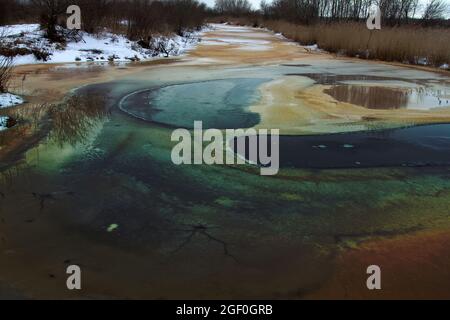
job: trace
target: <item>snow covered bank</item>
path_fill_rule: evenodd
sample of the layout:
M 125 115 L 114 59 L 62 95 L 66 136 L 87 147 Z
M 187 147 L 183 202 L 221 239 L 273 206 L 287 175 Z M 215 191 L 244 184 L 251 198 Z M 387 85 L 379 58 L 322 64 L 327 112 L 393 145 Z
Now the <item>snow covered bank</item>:
M 60 44 L 50 43 L 37 24 L 20 24 L 0 27 L 0 35 L 3 35 L 0 41 L 0 55 L 15 55 L 14 64 L 57 63 L 99 61 L 133 61 L 146 60 L 157 57 L 163 57 L 180 55 L 193 48 L 200 40 L 201 32 L 186 33 L 184 37 L 174 35 L 170 37 L 160 36 L 153 38 L 145 44 L 129 40 L 125 36 L 113 34 L 106 31 L 97 35 L 81 32 L 68 40 L 66 44 Z
M 325 51 L 319 48 L 320 47 L 316 44 L 311 45 L 303 46 L 305 49 L 306 50 L 309 52 L 321 53 L 325 53 Z
M 24 103 L 24 101 L 21 97 L 8 93 L 0 93 L 0 108 L 5 108 L 18 105 Z

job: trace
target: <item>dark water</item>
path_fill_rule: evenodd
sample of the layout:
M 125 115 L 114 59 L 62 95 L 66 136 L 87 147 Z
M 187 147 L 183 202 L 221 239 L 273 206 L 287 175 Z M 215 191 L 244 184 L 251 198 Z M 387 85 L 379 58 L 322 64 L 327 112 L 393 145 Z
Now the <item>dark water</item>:
M 139 91 L 125 97 L 121 103 L 121 109 L 142 119 L 178 128 L 193 128 L 194 121 L 203 121 L 204 128 L 226 129 L 231 128 L 249 128 L 259 123 L 260 119 L 258 114 L 249 112 L 246 108 L 258 100 L 259 96 L 257 89 L 260 85 L 269 80 L 259 79 L 228 79 L 178 84 L 152 89 Z
M 439 166 L 450 165 L 450 124 L 439 124 L 396 129 L 337 134 L 310 136 L 280 136 L 280 167 L 309 168 L 325 169 L 330 168 L 347 168 L 396 167 L 404 167 Z M 248 160 L 248 150 L 245 156 Z
M 413 83 L 416 81 L 412 80 L 407 80 L 393 77 L 383 76 L 366 75 L 352 74 L 338 74 L 332 73 L 322 72 L 320 73 L 290 73 L 286 75 L 291 76 L 298 76 L 307 77 L 313 79 L 317 84 L 324 85 L 335 85 L 347 81 L 388 81 L 386 80 L 396 81 L 400 80 L 405 81 L 409 81 Z

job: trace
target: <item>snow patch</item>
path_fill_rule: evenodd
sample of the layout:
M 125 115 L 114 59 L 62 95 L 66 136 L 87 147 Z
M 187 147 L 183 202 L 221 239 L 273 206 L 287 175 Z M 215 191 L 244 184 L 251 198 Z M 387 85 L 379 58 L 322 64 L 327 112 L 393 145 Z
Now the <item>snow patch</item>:
M 265 45 L 247 45 L 249 46 L 245 46 L 238 48 L 238 50 L 249 51 L 266 51 L 271 49 L 271 46 Z
M 304 46 L 305 49 L 309 51 L 318 51 L 320 50 L 317 44 L 313 44 L 315 45 Z
M 426 66 L 429 65 L 429 62 L 427 58 L 425 57 L 421 57 L 423 58 L 418 58 L 417 60 L 417 64 L 420 65 Z
M 39 24 L 18 24 L 16 25 L 9 25 L 1 26 L 0 29 L 0 35 L 7 37 L 12 37 L 19 36 L 26 33 L 32 34 L 38 31 L 39 31 Z
M 254 28 L 238 26 L 230 25 L 226 23 L 224 24 L 211 24 L 211 27 L 215 29 L 219 29 L 222 31 L 237 33 L 246 33 L 251 32 Z
M 153 58 L 180 55 L 195 47 L 199 43 L 202 32 L 186 32 L 184 37 L 176 35 L 169 37 L 158 36 L 152 39 L 153 47 L 145 48 L 134 41 L 129 40 L 125 36 L 113 34 L 106 31 L 97 35 L 91 34 L 84 32 L 79 32 L 75 39 L 71 39 L 64 45 L 51 43 L 44 37 L 44 33 L 37 24 L 23 24 L 21 25 L 13 25 L 0 27 L 0 34 L 7 35 L 2 37 L 0 45 L 13 50 L 21 51 L 22 52 L 14 57 L 14 64 L 17 65 L 41 63 L 65 63 L 72 62 L 113 61 L 124 62 L 144 60 L 149 60 Z M 44 53 L 43 58 L 40 53 Z
M 19 96 L 8 93 L 0 93 L 0 108 L 5 108 L 15 106 L 24 103 L 24 100 L 20 97 Z
M 222 46 L 227 45 L 226 43 L 218 41 L 212 40 L 204 40 L 200 43 L 203 45 L 214 46 Z
M 230 38 L 224 37 L 222 38 L 209 38 L 210 40 L 222 42 L 230 44 L 245 45 L 266 45 L 270 44 L 270 41 L 258 40 L 254 39 L 238 38 Z

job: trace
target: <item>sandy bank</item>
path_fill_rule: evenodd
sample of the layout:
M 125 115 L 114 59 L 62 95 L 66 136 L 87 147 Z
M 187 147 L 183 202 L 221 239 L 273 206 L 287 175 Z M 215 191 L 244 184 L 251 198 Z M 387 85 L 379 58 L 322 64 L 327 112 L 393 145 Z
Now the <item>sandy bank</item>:
M 261 101 L 249 109 L 261 115 L 261 122 L 256 128 L 280 129 L 282 133 L 288 135 L 356 131 L 366 129 L 371 125 L 401 125 L 450 122 L 450 109 L 438 109 L 427 111 L 405 109 L 387 110 L 379 110 L 369 109 L 352 104 L 338 101 L 323 91 L 331 86 L 317 85 L 311 80 L 307 80 L 303 77 L 291 77 L 285 76 L 260 86 Z

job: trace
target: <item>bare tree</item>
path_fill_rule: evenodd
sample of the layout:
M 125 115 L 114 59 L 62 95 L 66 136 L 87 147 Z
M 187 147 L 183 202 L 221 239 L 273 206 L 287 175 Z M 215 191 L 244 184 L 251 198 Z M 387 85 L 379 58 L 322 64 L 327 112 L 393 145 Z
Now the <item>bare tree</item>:
M 101 27 L 105 25 L 107 17 L 111 15 L 110 11 L 113 7 L 114 2 L 111 0 L 71 0 L 69 4 L 77 5 L 80 7 L 82 14 L 82 29 L 90 33 L 96 33 Z
M 399 25 L 404 22 L 408 22 L 410 18 L 414 17 L 417 11 L 419 4 L 419 0 L 379 0 L 375 3 L 378 4 L 381 10 L 384 22 L 393 25 Z
M 178 35 L 183 36 L 185 29 L 194 28 L 198 26 L 200 21 L 203 21 L 203 16 L 202 12 L 207 9 L 204 4 L 200 4 L 195 0 L 168 0 L 167 9 L 170 13 L 168 16 L 168 23 L 173 26 L 174 30 Z
M 45 30 L 47 38 L 52 41 L 58 42 L 63 40 L 60 35 L 57 29 L 59 19 L 61 15 L 65 14 L 68 4 L 68 0 L 31 0 L 33 5 L 39 13 L 40 17 L 40 23 L 43 30 Z
M 151 41 L 152 35 L 156 33 L 161 33 L 165 34 L 169 32 L 175 32 L 182 36 L 187 29 L 197 29 L 202 26 L 205 18 L 206 6 L 195 0 L 171 0 L 161 1 L 157 0 L 153 1 L 145 0 L 130 0 L 128 8 L 124 9 L 125 15 L 123 18 L 127 24 L 127 34 L 132 39 L 139 39 L 147 43 Z
M 215 8 L 217 12 L 221 14 L 225 14 L 237 16 L 247 14 L 251 12 L 252 8 L 250 2 L 247 0 L 216 0 L 215 3 Z
M 1 11 L 0 20 L 0 25 L 2 25 L 7 23 L 10 21 L 11 11 L 10 7 L 11 7 L 14 2 L 14 0 L 0 0 L 0 13 Z
M 376 4 L 380 7 L 382 14 L 384 23 L 392 25 L 399 25 L 407 22 L 416 15 L 419 4 L 419 0 L 274 0 L 271 5 L 264 1 L 261 4 L 261 10 L 265 18 L 282 19 L 287 20 L 294 23 L 307 24 L 319 21 L 333 22 L 340 21 L 361 21 L 366 19 L 372 6 Z
M 271 6 L 266 2 L 268 1 L 262 0 L 260 3 L 260 9 L 262 14 L 265 19 L 269 18 L 271 13 Z
M 424 13 L 422 18 L 424 19 L 422 20 L 432 20 L 443 19 L 448 10 L 448 6 L 444 1 L 440 0 L 430 0 L 425 7 Z

